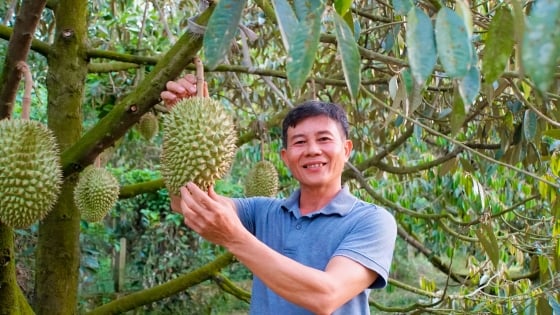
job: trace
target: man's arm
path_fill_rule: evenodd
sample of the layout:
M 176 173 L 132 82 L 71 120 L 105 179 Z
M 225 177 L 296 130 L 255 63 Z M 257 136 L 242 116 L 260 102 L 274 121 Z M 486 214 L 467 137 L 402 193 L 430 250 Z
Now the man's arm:
M 317 314 L 330 314 L 353 297 L 357 295 L 372 284 L 378 276 L 375 272 L 348 258 L 340 256 L 333 257 L 324 271 L 312 268 L 304 265 L 278 253 L 259 240 L 243 227 L 236 212 L 235 206 L 232 200 L 218 195 L 210 188 L 207 194 L 191 182 L 181 189 L 180 209 L 184 216 L 187 225 L 207 240 L 225 247 L 236 256 L 238 260 L 264 282 L 266 286 L 287 300 L 303 307 Z

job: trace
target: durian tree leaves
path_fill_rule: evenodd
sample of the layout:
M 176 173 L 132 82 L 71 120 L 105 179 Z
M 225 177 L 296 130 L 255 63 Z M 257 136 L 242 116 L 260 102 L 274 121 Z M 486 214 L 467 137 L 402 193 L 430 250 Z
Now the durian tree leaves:
M 497 10 L 495 15 L 491 22 L 486 38 L 483 57 L 482 60 L 482 71 L 487 82 L 492 82 L 498 79 L 505 69 L 514 47 L 514 22 L 513 15 L 507 6 L 500 6 Z
M 298 24 L 298 20 L 295 14 L 287 0 L 272 0 L 272 2 L 276 15 L 278 18 L 277 20 L 283 44 L 287 52 L 291 51 L 290 50 L 290 44 L 293 40 L 292 38 L 295 33 Z
M 477 66 L 472 65 L 468 70 L 466 74 L 459 82 L 459 92 L 462 98 L 463 102 L 467 107 L 473 104 L 479 94 L 481 87 L 480 71 Z
M 451 130 L 454 135 L 458 134 L 460 130 L 463 126 L 466 116 L 466 109 L 461 96 L 458 91 L 455 91 L 453 97 L 453 103 L 452 112 L 450 118 L 450 124 Z
M 204 34 L 204 38 L 203 42 L 205 55 L 205 64 L 210 69 L 214 69 L 224 58 L 226 56 L 232 41 L 237 33 L 238 27 L 246 1 L 244 0 L 230 0 L 226 1 L 218 1 Z
M 357 43 L 354 38 L 353 33 L 344 19 L 335 12 L 333 15 L 335 28 L 335 32 L 337 40 L 337 49 L 341 57 L 344 76 L 349 89 L 351 98 L 354 100 L 357 98 L 359 90 L 361 78 L 361 71 L 360 66 L 361 60 Z
M 472 45 L 463 19 L 455 12 L 444 6 L 437 14 L 435 25 L 435 34 L 437 49 L 440 61 L 447 75 L 452 78 L 461 78 L 466 75 L 471 64 L 471 59 Z
M 482 223 L 475 231 L 476 235 L 484 250 L 488 256 L 494 267 L 494 268 L 499 269 L 499 259 L 500 255 L 499 246 L 495 235 L 493 231 L 491 223 Z
M 397 14 L 404 15 L 406 15 L 411 9 L 414 5 L 414 1 L 412 0 L 391 0 L 393 7 Z
M 522 47 L 522 60 L 524 71 L 533 81 L 538 90 L 542 93 L 547 92 L 555 79 L 554 78 L 560 56 L 560 2 L 556 0 L 539 0 L 534 2 L 532 9 L 526 21 L 526 27 Z
M 310 73 L 314 63 L 319 42 L 321 27 L 321 20 L 324 9 L 324 5 L 311 9 L 303 20 L 299 20 L 297 26 L 294 30 L 294 34 L 288 38 L 290 41 L 286 69 L 288 80 L 293 90 L 297 91 L 302 87 Z
M 336 11 L 339 15 L 344 17 L 349 11 L 350 9 L 352 4 L 352 0 L 334 0 L 334 6 Z
M 523 133 L 526 140 L 530 142 L 534 140 L 537 133 L 538 124 L 537 119 L 537 115 L 534 111 L 530 110 L 526 110 L 524 114 L 523 123 Z
M 407 53 L 413 78 L 418 84 L 423 85 L 426 80 L 431 74 L 437 62 L 437 51 L 435 42 L 434 29 L 431 20 L 424 11 L 414 6 L 407 15 L 407 24 L 406 35 Z

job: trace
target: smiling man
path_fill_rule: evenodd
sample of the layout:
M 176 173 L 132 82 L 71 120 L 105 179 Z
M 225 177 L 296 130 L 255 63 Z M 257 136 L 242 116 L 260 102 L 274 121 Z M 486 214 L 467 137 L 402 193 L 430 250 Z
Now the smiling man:
M 232 199 L 217 195 L 211 186 L 206 193 L 191 182 L 181 189 L 181 196 L 172 197 L 172 209 L 183 214 L 185 224 L 209 241 L 223 246 L 233 253 L 254 275 L 250 312 L 255 315 L 274 314 L 369 314 L 368 296 L 371 288 L 383 288 L 387 283 L 396 237 L 396 224 L 392 215 L 384 209 L 356 198 L 342 185 L 341 175 L 352 149 L 352 143 L 348 138 L 348 123 L 345 111 L 336 104 L 318 101 L 308 101 L 292 109 L 283 120 L 283 144 L 281 158 L 301 185 L 289 198 L 281 199 L 260 197 Z M 188 97 L 195 82 L 183 79 L 182 83 L 171 82 L 161 97 L 171 105 L 177 96 Z

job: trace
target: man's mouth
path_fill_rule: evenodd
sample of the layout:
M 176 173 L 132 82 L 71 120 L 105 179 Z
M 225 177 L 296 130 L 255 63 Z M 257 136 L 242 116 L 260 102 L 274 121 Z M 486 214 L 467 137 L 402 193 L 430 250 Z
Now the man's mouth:
M 311 164 L 308 164 L 303 166 L 303 168 L 310 169 L 315 168 L 319 168 L 327 164 L 325 163 L 315 163 Z

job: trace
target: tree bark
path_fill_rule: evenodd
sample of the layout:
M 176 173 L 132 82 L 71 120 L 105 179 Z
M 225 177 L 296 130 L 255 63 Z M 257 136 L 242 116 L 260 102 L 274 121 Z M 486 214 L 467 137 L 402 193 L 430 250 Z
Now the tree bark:
M 49 69 L 46 82 L 49 93 L 47 114 L 49 127 L 54 133 L 62 151 L 78 141 L 81 137 L 82 123 L 81 107 L 87 70 L 86 46 L 87 36 L 87 0 L 60 0 L 54 8 L 57 24 L 52 50 L 48 57 Z M 36 292 L 35 309 L 38 314 L 76 314 L 80 255 L 79 245 L 80 223 L 80 215 L 73 202 L 73 192 L 78 176 L 70 176 L 65 179 L 59 199 L 54 208 L 40 225 L 37 252 L 35 288 Z

